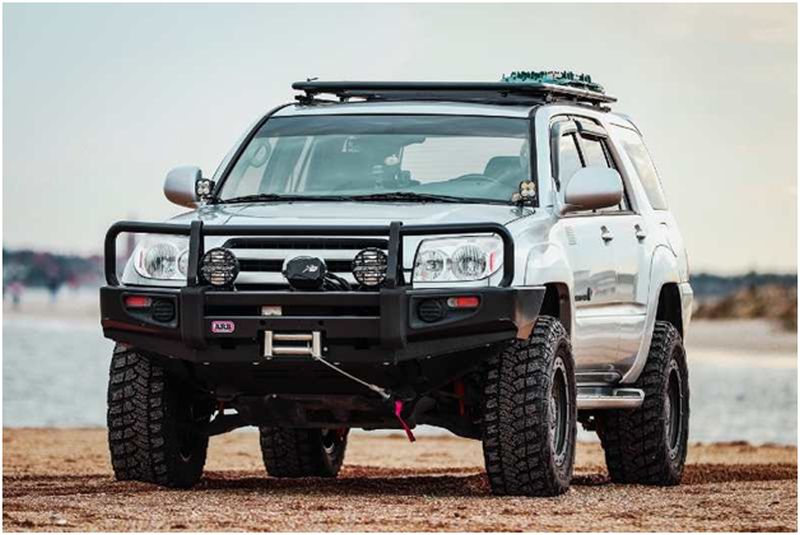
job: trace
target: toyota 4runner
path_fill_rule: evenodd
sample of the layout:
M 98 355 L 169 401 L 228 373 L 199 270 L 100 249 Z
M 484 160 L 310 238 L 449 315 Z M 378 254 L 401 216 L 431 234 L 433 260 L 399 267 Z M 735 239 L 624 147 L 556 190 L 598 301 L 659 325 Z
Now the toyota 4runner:
M 117 342 L 111 361 L 107 414 L 111 459 L 116 477 L 187 488 L 202 476 L 209 437 L 244 426 L 258 426 L 266 473 L 276 477 L 335 477 L 343 464 L 349 429 L 403 429 L 413 441 L 413 427 L 426 423 L 482 442 L 489 483 L 495 494 L 556 495 L 568 490 L 573 469 L 577 422 L 599 434 L 612 481 L 672 486 L 681 480 L 687 448 L 689 387 L 683 340 L 690 318 L 692 296 L 683 242 L 640 132 L 631 119 L 608 109 L 615 100 L 586 76 L 569 73 L 515 73 L 499 82 L 297 82 L 297 101 L 277 107 L 256 122 L 208 180 L 197 167 L 180 167 L 167 174 L 164 190 L 169 201 L 193 209 L 164 223 L 118 222 L 105 238 L 105 285 L 101 290 L 103 334 Z M 130 250 L 118 262 L 117 237 L 127 235 Z

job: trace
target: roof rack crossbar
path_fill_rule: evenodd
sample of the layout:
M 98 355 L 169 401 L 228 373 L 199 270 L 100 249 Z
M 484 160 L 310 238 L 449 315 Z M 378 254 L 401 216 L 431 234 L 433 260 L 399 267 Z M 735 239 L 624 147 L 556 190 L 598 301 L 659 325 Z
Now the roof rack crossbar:
M 540 104 L 564 101 L 568 102 L 589 104 L 595 106 L 616 102 L 616 98 L 610 95 L 580 88 L 544 83 L 493 82 L 376 82 L 354 81 L 303 81 L 292 84 L 294 90 L 302 91 L 306 94 L 297 97 L 300 101 L 313 101 L 317 95 L 327 94 L 332 95 L 343 101 L 353 98 L 363 98 L 367 100 L 445 100 L 498 103 L 519 103 Z

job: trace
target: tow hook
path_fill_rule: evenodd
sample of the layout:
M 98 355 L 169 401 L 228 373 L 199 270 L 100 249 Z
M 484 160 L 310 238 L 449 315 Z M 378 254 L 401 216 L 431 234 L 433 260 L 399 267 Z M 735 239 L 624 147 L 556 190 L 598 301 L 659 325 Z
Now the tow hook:
M 404 430 L 406 435 L 410 442 L 415 442 L 415 437 L 411 429 L 403 417 L 402 413 L 404 406 L 404 402 L 398 399 L 394 401 L 394 414 Z
M 410 427 L 403 417 L 402 413 L 404 406 L 404 401 L 397 399 L 389 390 L 363 380 L 347 372 L 336 365 L 327 361 L 325 358 L 320 355 L 311 354 L 312 358 L 340 374 L 362 385 L 376 393 L 385 401 L 391 401 L 394 397 L 394 414 L 400 424 L 405 432 L 410 442 L 414 442 L 416 440 L 412 432 Z

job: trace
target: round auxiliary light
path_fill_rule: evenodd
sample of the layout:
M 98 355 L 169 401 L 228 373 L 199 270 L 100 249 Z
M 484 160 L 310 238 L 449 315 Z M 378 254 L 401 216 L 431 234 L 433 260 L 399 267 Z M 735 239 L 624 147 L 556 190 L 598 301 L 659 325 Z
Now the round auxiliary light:
M 366 287 L 376 287 L 383 283 L 386 277 L 388 261 L 387 255 L 379 249 L 373 248 L 369 248 L 361 251 L 354 257 L 352 264 L 352 269 L 353 275 L 357 282 Z
M 236 278 L 239 272 L 239 264 L 237 259 L 233 253 L 226 249 L 222 248 L 215 248 L 206 252 L 201 260 L 199 269 L 201 278 L 206 282 L 214 286 L 222 287 L 231 285 Z

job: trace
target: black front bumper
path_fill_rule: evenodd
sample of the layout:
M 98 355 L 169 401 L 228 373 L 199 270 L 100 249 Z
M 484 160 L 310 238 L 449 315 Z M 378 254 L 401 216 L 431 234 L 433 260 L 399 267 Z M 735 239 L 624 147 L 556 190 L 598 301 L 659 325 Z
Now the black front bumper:
M 204 365 L 235 363 L 261 364 L 265 356 L 265 331 L 287 335 L 313 333 L 321 341 L 323 357 L 333 362 L 386 365 L 458 352 L 518 337 L 527 337 L 544 298 L 543 287 L 512 288 L 515 258 L 513 237 L 504 226 L 496 223 L 423 225 L 404 225 L 398 221 L 384 226 L 257 226 L 205 225 L 197 219 L 189 225 L 119 222 L 109 229 L 105 242 L 105 274 L 108 285 L 101 289 L 102 326 L 107 337 L 155 353 Z M 384 286 L 378 291 L 331 292 L 222 290 L 201 284 L 198 274 L 206 236 L 314 236 L 326 238 L 341 236 L 386 237 L 388 262 Z M 416 289 L 406 282 L 402 263 L 404 238 L 411 236 L 471 235 L 494 234 L 503 240 L 503 273 L 497 287 L 450 289 Z M 117 274 L 116 239 L 121 232 L 185 235 L 189 237 L 187 281 L 185 287 L 171 289 L 120 285 Z M 126 308 L 125 297 L 130 294 L 150 297 L 159 307 L 160 314 Z M 444 304 L 450 296 L 478 297 L 479 305 L 473 309 L 451 309 Z M 424 317 L 419 311 L 424 302 L 444 305 L 446 314 L 439 318 Z M 262 315 L 264 306 L 281 308 L 280 315 Z M 301 361 L 296 355 L 276 360 Z
M 101 289 L 101 317 L 105 336 L 119 342 L 133 345 L 143 350 L 199 364 L 264 364 L 265 332 L 288 333 L 321 332 L 324 358 L 332 362 L 380 366 L 450 354 L 518 337 L 527 337 L 544 298 L 545 289 L 541 287 L 512 288 L 494 287 L 452 289 L 415 289 L 407 286 L 371 292 L 224 291 L 199 286 L 176 289 L 117 286 L 106 286 Z M 126 308 L 125 297 L 130 295 L 147 296 L 163 305 L 169 302 L 175 309 L 174 317 L 168 321 L 158 321 L 146 312 Z M 441 303 L 446 310 L 444 317 L 434 322 L 423 321 L 419 315 L 420 303 Z M 447 297 L 470 296 L 479 298 L 477 309 L 455 310 L 446 308 Z M 266 306 L 281 307 L 282 316 L 264 316 L 261 309 Z M 274 361 L 294 362 L 312 359 L 302 356 L 275 356 Z M 215 321 L 234 326 L 232 332 L 214 332 Z

